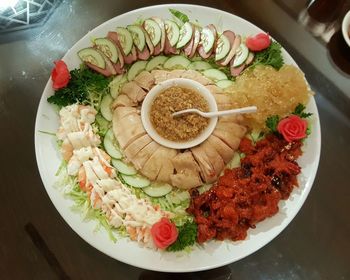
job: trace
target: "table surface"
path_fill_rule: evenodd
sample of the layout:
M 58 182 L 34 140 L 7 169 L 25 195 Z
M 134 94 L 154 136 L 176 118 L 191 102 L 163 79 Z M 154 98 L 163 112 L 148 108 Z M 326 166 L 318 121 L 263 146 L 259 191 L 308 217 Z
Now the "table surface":
M 0 35 L 0 121 L 1 141 L 0 149 L 1 161 L 0 175 L 1 181 L 0 196 L 3 200 L 0 204 L 1 219 L 0 226 L 0 274 L 2 279 L 350 279 L 350 184 L 345 175 L 349 172 L 350 145 L 350 108 L 346 93 L 338 87 L 335 76 L 323 76 L 316 62 L 311 60 L 292 43 L 286 39 L 286 34 L 276 27 L 287 20 L 284 10 L 273 1 L 258 1 L 277 12 L 277 17 L 267 17 L 255 6 L 255 1 L 183 1 L 179 2 L 212 6 L 241 16 L 261 27 L 282 43 L 295 59 L 305 73 L 312 88 L 316 93 L 316 100 L 320 115 L 322 131 L 322 152 L 318 173 L 312 190 L 304 206 L 289 226 L 269 244 L 255 253 L 235 263 L 216 269 L 199 273 L 181 274 L 158 273 L 135 268 L 117 261 L 101 253 L 82 240 L 65 222 L 54 207 L 47 195 L 39 175 L 35 159 L 34 146 L 34 125 L 37 107 L 44 87 L 49 77 L 53 61 L 62 57 L 67 50 L 90 29 L 115 16 L 140 7 L 167 2 L 154 0 L 142 1 L 121 1 L 67 0 L 62 3 L 43 26 L 33 29 Z M 306 36 L 306 30 L 299 28 L 293 31 L 299 36 Z M 308 46 L 312 39 L 302 42 Z

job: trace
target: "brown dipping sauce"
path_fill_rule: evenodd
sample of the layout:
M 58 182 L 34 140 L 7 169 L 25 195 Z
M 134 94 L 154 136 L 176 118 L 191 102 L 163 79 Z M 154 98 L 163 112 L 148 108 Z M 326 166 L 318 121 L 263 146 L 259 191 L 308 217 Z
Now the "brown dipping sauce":
M 157 133 L 166 139 L 173 141 L 180 142 L 191 140 L 198 136 L 209 124 L 209 119 L 200 116 L 192 113 L 175 117 L 171 117 L 173 113 L 181 110 L 195 108 L 205 112 L 209 112 L 209 107 L 208 103 L 202 95 L 191 89 L 176 86 L 167 89 L 158 95 L 153 102 L 150 112 L 150 120 Z

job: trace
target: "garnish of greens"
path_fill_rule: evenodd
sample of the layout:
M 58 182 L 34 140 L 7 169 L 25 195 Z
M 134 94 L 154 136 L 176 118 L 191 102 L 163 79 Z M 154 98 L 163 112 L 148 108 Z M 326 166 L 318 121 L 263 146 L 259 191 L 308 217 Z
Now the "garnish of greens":
M 187 15 L 175 9 L 171 9 L 171 7 L 169 10 L 171 14 L 181 21 L 182 22 L 184 23 L 189 22 L 189 19 Z
M 175 252 L 184 250 L 186 248 L 195 244 L 197 236 L 197 226 L 195 222 L 192 222 L 188 221 L 183 225 L 179 227 L 178 228 L 178 237 L 176 241 L 167 248 L 167 251 Z
M 55 91 L 54 95 L 51 96 L 47 99 L 49 103 L 55 104 L 61 107 L 76 103 L 87 104 L 94 106 L 97 110 L 101 100 L 104 95 L 108 90 L 108 85 L 110 80 L 102 75 L 91 70 L 85 67 L 81 67 L 81 68 L 70 71 L 71 78 L 67 86 Z
M 305 105 L 299 103 L 296 107 L 294 111 L 291 113 L 298 116 L 302 118 L 307 118 L 313 115 L 311 114 L 313 113 L 305 113 L 304 110 L 306 109 Z
M 249 67 L 254 67 L 257 65 L 268 65 L 273 67 L 278 70 L 282 67 L 284 63 L 282 54 L 281 50 L 281 46 L 279 43 L 275 42 L 271 42 L 270 46 L 266 49 L 262 51 L 258 52 L 255 53 L 255 58 L 252 65 Z

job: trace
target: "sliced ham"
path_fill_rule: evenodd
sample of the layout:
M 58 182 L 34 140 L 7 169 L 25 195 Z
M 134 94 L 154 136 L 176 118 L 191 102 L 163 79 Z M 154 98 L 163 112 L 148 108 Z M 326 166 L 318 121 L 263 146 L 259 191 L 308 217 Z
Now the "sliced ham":
M 161 43 L 158 43 L 154 48 L 154 54 L 152 55 L 156 56 L 160 54 L 161 52 Z
M 113 64 L 115 70 L 117 75 L 124 73 L 125 71 L 125 69 L 120 65 L 122 65 L 120 61 L 116 62 L 118 63 Z
M 125 56 L 124 54 L 124 62 L 127 64 L 132 64 L 133 62 L 137 60 L 137 52 L 135 46 L 133 46 L 130 53 L 127 55 Z
M 153 75 L 149 72 L 147 71 L 142 71 L 140 74 L 135 77 L 134 81 L 142 88 L 148 91 L 152 88 L 155 83 L 155 79 Z
M 107 38 L 111 40 L 112 40 L 115 44 L 117 48 L 119 61 L 120 63 L 120 67 L 123 68 L 124 66 L 124 53 L 119 41 L 119 37 L 117 32 L 110 31 L 109 33 L 108 31 Z
M 172 185 L 177 187 L 181 189 L 189 189 L 197 187 L 203 184 L 199 173 L 200 169 L 191 152 L 187 150 L 187 152 L 177 154 L 171 161 L 177 173 L 170 175 L 171 183 Z
M 164 21 L 161 18 L 157 17 L 152 17 L 153 20 L 159 25 L 161 32 L 160 50 L 160 52 L 163 52 L 165 47 L 166 33 Z
M 203 85 L 208 85 L 212 83 L 212 81 L 201 74 L 197 71 L 193 70 L 185 70 L 181 76 L 183 78 L 185 78 L 190 79 L 198 82 Z
M 106 67 L 106 69 L 101 68 L 95 65 L 88 62 L 85 62 L 86 65 L 93 70 L 107 77 L 112 76 L 110 75 L 115 75 L 112 73 L 116 71 L 115 70 L 113 71 L 108 67 Z
M 142 30 L 145 36 L 146 43 L 149 50 L 150 55 L 153 55 L 154 53 L 154 47 L 152 43 L 148 33 L 146 31 L 143 26 L 139 26 Z
M 193 46 L 191 52 L 189 56 L 191 58 L 193 58 L 196 53 L 196 51 L 198 47 L 200 40 L 200 35 L 201 35 L 200 31 L 198 27 L 195 27 L 194 34 L 194 39 Z
M 230 66 L 232 67 L 230 67 L 230 71 L 231 75 L 235 77 L 237 76 L 245 69 L 246 65 L 244 64 L 241 65 L 237 67 Z
M 211 135 L 207 140 L 215 149 L 219 154 L 222 158 L 225 164 L 226 164 L 231 161 L 235 151 L 232 149 L 224 142 L 219 138 L 214 135 Z
M 137 58 L 140 60 L 148 60 L 150 56 L 150 52 L 147 46 L 146 45 L 142 51 L 141 51 L 137 49 Z
M 194 38 L 195 30 L 193 24 L 192 27 L 192 36 L 189 42 L 184 46 L 183 50 L 185 54 L 185 55 L 189 57 L 191 55 L 194 44 Z
M 165 40 L 165 44 L 164 53 L 166 55 L 172 54 L 176 54 L 178 53 L 178 49 L 174 46 L 171 46 L 170 42 L 167 36 L 166 36 Z
M 230 43 L 230 50 L 227 56 L 221 60 L 220 59 L 217 63 L 222 66 L 224 66 L 228 65 L 233 58 L 241 42 L 241 38 L 240 35 L 238 35 L 236 36 L 234 32 L 227 30 L 222 33 L 229 39 Z
M 140 150 L 132 160 L 132 162 L 137 170 L 141 170 L 142 169 L 144 165 L 148 160 L 155 152 L 160 146 L 159 144 L 154 141 L 151 141 L 150 143 Z
M 212 24 L 207 25 L 209 26 L 205 26 L 210 29 L 214 36 L 214 42 L 213 46 L 209 51 L 208 53 L 205 52 L 203 47 L 202 44 L 199 44 L 198 51 L 199 55 L 203 58 L 205 59 L 209 58 L 216 48 L 217 34 L 217 32 L 215 26 Z
M 138 113 L 130 113 L 119 119 L 117 111 L 121 108 L 129 108 L 127 107 L 119 107 L 114 111 L 113 120 L 113 131 L 118 142 L 120 146 L 123 150 L 127 148 L 130 143 L 134 142 L 138 138 L 146 134 L 146 132 L 142 124 L 141 118 Z
M 136 83 L 136 82 L 132 81 L 123 85 L 123 86 L 121 89 L 121 94 L 125 94 L 126 95 L 134 102 L 141 102 L 145 97 L 147 93 Z
M 146 146 L 153 141 L 151 137 L 147 134 L 144 135 L 137 139 L 128 146 L 124 151 L 124 153 L 128 161 L 132 162 L 137 154 L 139 152 Z
M 118 107 L 132 107 L 137 106 L 137 103 L 131 100 L 127 95 L 123 94 L 119 94 L 112 104 L 112 106 L 111 106 L 113 110 Z

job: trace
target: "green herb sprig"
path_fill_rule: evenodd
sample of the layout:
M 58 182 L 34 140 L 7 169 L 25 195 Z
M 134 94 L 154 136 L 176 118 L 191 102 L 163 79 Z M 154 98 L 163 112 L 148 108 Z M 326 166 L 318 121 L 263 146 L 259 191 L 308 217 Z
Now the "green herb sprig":
M 186 248 L 195 244 L 197 236 L 197 226 L 195 222 L 192 222 L 188 221 L 183 225 L 179 227 L 178 228 L 178 237 L 176 241 L 165 250 L 170 251 L 172 252 L 184 250 Z
M 268 48 L 255 54 L 255 58 L 252 65 L 249 67 L 254 67 L 257 65 L 269 65 L 273 67 L 278 70 L 283 66 L 284 62 L 281 49 L 281 45 L 278 43 L 274 41 L 275 42 L 272 42 Z

